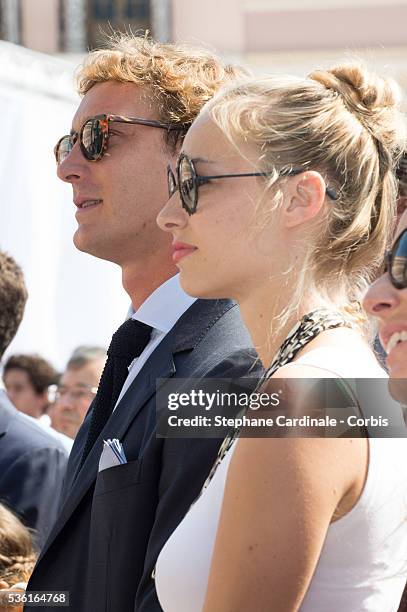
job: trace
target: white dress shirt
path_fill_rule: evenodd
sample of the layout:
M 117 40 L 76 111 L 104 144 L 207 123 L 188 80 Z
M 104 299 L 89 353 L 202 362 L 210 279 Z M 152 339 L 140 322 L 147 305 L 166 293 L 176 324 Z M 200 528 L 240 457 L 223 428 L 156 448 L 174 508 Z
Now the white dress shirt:
M 162 340 L 188 308 L 197 300 L 187 295 L 180 286 L 178 273 L 158 287 L 142 304 L 136 312 L 131 308 L 132 315 L 128 315 L 133 319 L 144 323 L 152 327 L 151 339 L 139 357 L 135 358 L 129 367 L 129 373 L 116 403 L 115 409 L 123 396 L 143 366 Z

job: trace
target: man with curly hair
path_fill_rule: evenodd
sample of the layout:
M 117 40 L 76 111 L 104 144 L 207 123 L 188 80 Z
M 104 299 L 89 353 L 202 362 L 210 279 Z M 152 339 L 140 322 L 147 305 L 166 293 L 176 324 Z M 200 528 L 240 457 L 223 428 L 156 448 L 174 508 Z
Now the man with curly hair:
M 169 439 L 156 437 L 156 379 L 234 378 L 246 375 L 256 358 L 236 305 L 229 301 L 203 301 L 190 298 L 180 288 L 170 239 L 156 225 L 157 214 L 168 198 L 166 167 L 174 168 L 187 130 L 203 105 L 223 84 L 243 74 L 243 70 L 226 65 L 211 52 L 174 44 L 161 44 L 146 37 L 118 36 L 109 41 L 108 48 L 90 53 L 78 74 L 78 89 L 83 98 L 73 119 L 71 133 L 61 138 L 55 149 L 59 178 L 72 186 L 78 226 L 73 237 L 76 248 L 121 266 L 123 286 L 131 300 L 130 317 L 114 335 L 96 397 L 74 443 L 63 493 L 60 516 L 41 554 L 28 589 L 70 591 L 70 608 L 76 612 L 95 610 L 152 612 L 161 610 L 156 596 L 153 572 L 158 553 L 199 492 L 219 449 L 220 439 Z M 111 468 L 102 456 L 103 440 L 118 439 L 122 445 L 128 462 Z
M 13 510 L 27 526 L 36 531 L 34 535 L 37 548 L 42 546 L 56 518 L 58 507 L 58 497 L 61 490 L 67 462 L 67 452 L 61 442 L 37 424 L 35 420 L 17 410 L 10 401 L 4 390 L 0 390 L 0 501 Z M 27 295 L 22 270 L 8 254 L 0 251 L 0 359 L 15 335 L 23 316 Z

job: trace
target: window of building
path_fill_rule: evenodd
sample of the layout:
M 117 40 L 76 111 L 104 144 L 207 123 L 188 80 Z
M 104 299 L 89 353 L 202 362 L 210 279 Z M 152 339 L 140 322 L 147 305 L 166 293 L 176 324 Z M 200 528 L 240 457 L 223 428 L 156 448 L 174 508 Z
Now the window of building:
M 21 43 L 21 0 L 0 0 L 0 38 L 17 44 Z
M 88 12 L 88 40 L 90 49 L 99 46 L 103 40 L 103 36 L 102 32 L 111 32 L 111 29 L 123 31 L 130 31 L 134 32 L 151 28 L 150 19 L 150 4 L 149 0 L 87 0 Z
M 109 20 L 114 19 L 115 15 L 115 6 L 117 3 L 111 0 L 92 0 L 91 5 L 91 15 L 94 19 L 99 20 Z
M 126 0 L 124 4 L 123 17 L 129 19 L 148 20 L 149 16 L 149 3 L 144 0 Z

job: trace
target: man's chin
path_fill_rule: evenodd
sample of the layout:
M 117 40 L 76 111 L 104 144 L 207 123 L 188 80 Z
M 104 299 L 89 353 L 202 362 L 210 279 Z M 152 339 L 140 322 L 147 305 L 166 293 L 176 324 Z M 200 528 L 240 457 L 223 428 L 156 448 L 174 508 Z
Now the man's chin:
M 77 230 L 75 232 L 73 236 L 73 242 L 75 247 L 79 250 L 83 252 L 89 252 L 86 243 L 87 242 L 84 238 L 83 233 L 83 229 L 79 226 Z
M 94 236 L 87 235 L 83 228 L 79 227 L 74 234 L 73 239 L 73 243 L 78 250 L 94 257 L 120 265 L 114 255 L 108 247 L 106 243 L 101 240 L 96 240 Z
M 87 236 L 83 229 L 84 228 L 79 227 L 74 234 L 73 238 L 73 242 L 76 248 L 80 251 L 91 255 L 97 257 L 104 259 L 103 255 L 100 254 L 100 244 L 98 249 L 97 241 L 96 241 L 89 236 Z

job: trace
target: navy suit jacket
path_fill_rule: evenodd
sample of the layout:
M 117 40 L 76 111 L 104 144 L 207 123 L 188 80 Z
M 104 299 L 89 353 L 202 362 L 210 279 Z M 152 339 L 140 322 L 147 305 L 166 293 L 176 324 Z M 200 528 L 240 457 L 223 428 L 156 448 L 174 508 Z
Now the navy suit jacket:
M 38 548 L 43 545 L 57 516 L 58 503 L 68 459 L 68 453 L 60 442 L 49 434 L 32 419 L 21 413 L 13 406 L 4 391 L 0 389 L 0 501 L 18 514 L 26 526 L 36 530 L 35 541 Z
M 208 301 L 198 300 L 187 310 L 149 358 L 119 403 L 76 477 L 76 473 L 88 431 L 91 414 L 90 410 L 78 435 L 71 453 L 60 514 L 40 557 L 28 586 L 28 590 L 62 590 L 70 592 L 70 609 L 76 612 L 124 612 L 161 610 L 151 575 L 159 552 L 198 494 L 216 456 L 221 439 L 173 439 L 156 437 L 156 378 L 236 378 L 260 373 L 250 338 L 240 319 L 238 307 L 228 300 Z M 98 472 L 98 465 L 103 443 L 106 438 L 118 438 L 123 444 L 128 463 Z

